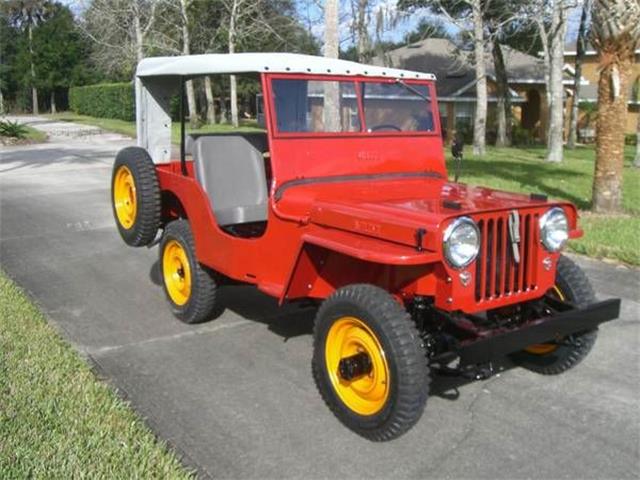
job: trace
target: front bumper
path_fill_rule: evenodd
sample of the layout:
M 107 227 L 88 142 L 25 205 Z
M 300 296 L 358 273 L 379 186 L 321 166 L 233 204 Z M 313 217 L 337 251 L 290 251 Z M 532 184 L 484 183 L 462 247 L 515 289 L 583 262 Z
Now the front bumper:
M 558 341 L 571 334 L 592 330 L 602 323 L 619 318 L 621 299 L 611 299 L 589 305 L 584 308 L 576 308 L 558 301 L 554 307 L 557 313 L 531 321 L 518 329 L 499 332 L 461 343 L 456 347 L 456 352 L 460 359 L 460 365 L 467 365 L 485 363 L 507 354 L 522 350 L 531 345 L 553 341 Z

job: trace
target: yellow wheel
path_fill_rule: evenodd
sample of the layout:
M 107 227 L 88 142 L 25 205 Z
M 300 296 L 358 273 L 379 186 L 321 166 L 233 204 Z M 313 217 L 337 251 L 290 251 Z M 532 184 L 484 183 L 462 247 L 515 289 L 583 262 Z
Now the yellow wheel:
M 115 174 L 113 192 L 113 201 L 116 212 L 117 218 L 121 225 L 126 229 L 130 229 L 134 224 L 136 217 L 137 209 L 136 190 L 135 181 L 131 172 L 127 166 L 123 165 L 116 170 Z
M 376 441 L 390 440 L 403 434 L 417 422 L 423 412 L 428 392 L 429 376 L 426 354 L 422 346 L 414 323 L 404 308 L 387 292 L 372 285 L 359 284 L 347 286 L 336 290 L 322 305 L 317 314 L 314 331 L 314 350 L 312 369 L 318 390 L 327 404 L 339 420 L 350 429 L 366 438 Z
M 525 349 L 510 355 L 511 359 L 518 365 L 534 372 L 546 375 L 554 375 L 562 373 L 579 364 L 589 353 L 597 338 L 597 328 L 572 334 L 553 342 L 531 345 Z M 584 272 L 570 259 L 564 256 L 560 256 L 557 265 L 555 284 L 549 292 L 559 300 L 571 303 L 579 308 L 586 307 L 596 301 L 593 289 Z
M 163 277 L 168 295 L 175 304 L 181 306 L 187 303 L 191 294 L 191 271 L 187 255 L 182 245 L 177 240 L 170 240 L 164 247 L 162 266 L 163 264 Z
M 389 396 L 389 370 L 384 350 L 376 336 L 365 323 L 354 317 L 344 317 L 335 321 L 327 335 L 325 354 L 326 367 L 329 374 L 333 387 L 340 398 L 348 408 L 361 415 L 371 415 L 381 411 Z
M 163 287 L 168 300 L 175 316 L 185 323 L 199 323 L 214 318 L 220 314 L 222 310 L 217 299 L 217 293 L 218 287 L 215 274 L 199 264 L 196 257 L 193 237 L 188 221 L 181 219 L 170 222 L 165 229 L 159 248 L 159 261 Z
M 557 349 L 558 345 L 554 343 L 544 343 L 540 344 L 533 344 L 528 347 L 523 351 L 536 355 L 545 355 L 553 352 Z M 559 287 L 556 285 L 552 288 L 552 292 L 555 297 L 564 302 L 566 299 Z
M 155 166 L 147 151 L 139 147 L 127 147 L 118 152 L 113 167 L 111 187 L 111 195 L 113 215 L 119 232 L 126 244 L 136 247 L 149 245 L 154 241 L 161 223 L 161 194 Z

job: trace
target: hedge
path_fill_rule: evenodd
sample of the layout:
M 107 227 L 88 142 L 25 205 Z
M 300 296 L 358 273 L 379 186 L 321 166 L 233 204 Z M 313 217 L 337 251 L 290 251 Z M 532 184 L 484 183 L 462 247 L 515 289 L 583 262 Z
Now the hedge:
M 69 88 L 69 107 L 75 113 L 97 117 L 119 119 L 129 121 L 133 121 L 135 117 L 135 111 L 134 90 L 133 83 L 121 83 L 99 84 Z

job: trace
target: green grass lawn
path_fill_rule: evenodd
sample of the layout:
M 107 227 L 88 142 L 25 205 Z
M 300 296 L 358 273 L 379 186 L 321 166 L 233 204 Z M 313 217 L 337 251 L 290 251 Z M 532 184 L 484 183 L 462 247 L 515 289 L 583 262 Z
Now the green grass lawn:
M 116 119 L 107 119 L 75 114 L 72 112 L 64 112 L 47 116 L 54 119 L 73 122 L 96 126 L 105 130 L 111 131 L 134 137 L 136 133 L 135 123 Z M 257 126 L 256 121 L 250 121 L 242 120 L 240 128 L 235 128 L 228 124 L 204 125 L 199 128 L 191 128 L 187 123 L 187 132 L 208 133 L 221 133 L 239 131 L 264 131 Z M 172 122 L 172 142 L 179 145 L 180 139 L 180 127 L 178 122 Z
M 0 271 L 0 479 L 31 478 L 190 478 L 191 474 L 183 468 L 174 454 L 158 441 L 137 415 L 105 384 L 97 380 L 85 362 L 57 334 L 23 292 Z
M 561 199 L 573 202 L 581 211 L 581 226 L 585 232 L 584 237 L 570 242 L 570 247 L 573 251 L 595 257 L 605 257 L 619 260 L 634 265 L 640 265 L 640 170 L 631 165 L 636 147 L 626 147 L 623 191 L 624 213 L 619 215 L 598 215 L 590 213 L 595 152 L 593 147 L 581 147 L 574 150 L 565 150 L 565 157 L 563 163 L 555 164 L 544 162 L 545 151 L 544 147 L 511 148 L 497 149 L 489 146 L 486 157 L 480 158 L 472 158 L 467 146 L 467 155 L 463 162 L 460 181 L 510 191 L 543 193 L 554 199 Z M 453 164 L 448 156 L 448 165 L 451 176 L 453 176 Z
M 42 131 L 29 126 L 25 125 L 27 131 L 26 138 L 32 142 L 37 143 L 41 143 L 47 141 L 47 134 Z

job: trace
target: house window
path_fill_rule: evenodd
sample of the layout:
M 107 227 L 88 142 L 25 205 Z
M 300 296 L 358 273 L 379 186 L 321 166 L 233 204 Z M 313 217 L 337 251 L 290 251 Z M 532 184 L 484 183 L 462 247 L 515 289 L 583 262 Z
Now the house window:
M 439 109 L 440 121 L 442 136 L 443 138 L 447 138 L 448 119 L 447 108 L 447 104 L 445 103 L 439 103 L 438 105 Z
M 455 104 L 455 115 L 456 123 L 472 125 L 474 116 L 475 106 L 472 102 L 461 102 Z
M 467 143 L 469 142 L 473 134 L 473 123 L 475 111 L 475 104 L 471 102 L 457 102 L 454 107 L 455 123 L 455 128 L 458 135 Z

